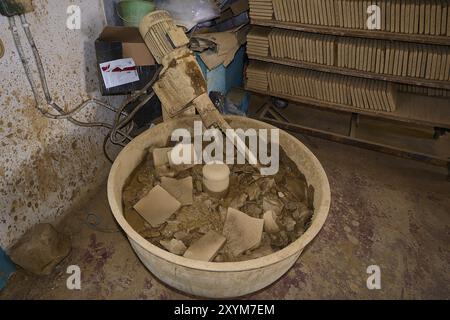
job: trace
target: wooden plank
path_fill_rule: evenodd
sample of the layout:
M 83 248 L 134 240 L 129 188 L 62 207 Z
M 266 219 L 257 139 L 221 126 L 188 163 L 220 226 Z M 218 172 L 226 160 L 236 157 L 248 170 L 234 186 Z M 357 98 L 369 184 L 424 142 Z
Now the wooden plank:
M 429 127 L 438 127 L 450 130 L 450 108 L 448 103 L 448 99 L 433 98 L 410 94 L 403 93 L 399 93 L 400 98 L 395 111 L 391 112 L 372 110 L 358 109 L 347 106 L 318 100 L 305 97 L 293 96 L 271 92 L 256 90 L 246 87 L 246 90 L 263 95 L 268 95 L 277 97 L 291 101 L 301 103 L 309 107 L 348 113 L 356 113 L 378 119 L 385 119 L 405 123 L 409 123 Z
M 284 130 L 308 135 L 328 140 L 353 146 L 370 150 L 395 156 L 406 159 L 418 161 L 441 167 L 450 168 L 450 160 L 445 158 L 440 158 L 433 155 L 426 154 L 407 149 L 404 149 L 363 139 L 355 138 L 323 130 L 308 127 L 296 124 L 288 123 L 276 120 L 264 116 L 258 120 L 264 121 Z

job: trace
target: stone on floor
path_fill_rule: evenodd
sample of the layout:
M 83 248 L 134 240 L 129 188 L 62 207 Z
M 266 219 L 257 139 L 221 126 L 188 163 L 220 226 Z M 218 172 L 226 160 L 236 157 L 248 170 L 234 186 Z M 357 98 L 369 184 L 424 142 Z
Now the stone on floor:
M 14 245 L 11 250 L 10 255 L 12 261 L 27 271 L 37 275 L 47 275 L 51 274 L 55 266 L 59 264 L 70 252 L 71 248 L 71 243 L 68 237 L 57 232 L 55 228 L 49 224 L 38 224 L 31 229 L 21 238 L 19 242 Z

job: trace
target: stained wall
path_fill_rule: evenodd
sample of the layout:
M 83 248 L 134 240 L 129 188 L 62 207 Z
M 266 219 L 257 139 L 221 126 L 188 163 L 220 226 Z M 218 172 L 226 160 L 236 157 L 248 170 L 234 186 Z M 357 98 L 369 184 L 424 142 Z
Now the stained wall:
M 105 130 L 96 128 L 83 128 L 75 126 L 65 120 L 52 120 L 45 118 L 36 110 L 34 101 L 10 32 L 7 18 L 0 15 L 0 37 L 5 46 L 5 55 L 0 61 L 0 246 L 7 249 L 28 229 L 36 223 L 52 221 L 77 206 L 106 179 L 109 168 L 109 164 L 103 155 L 102 148 Z M 106 19 L 102 0 L 34 0 L 35 12 L 26 15 L 44 63 L 50 90 L 56 102 L 63 106 L 67 112 L 89 96 L 99 97 L 94 42 L 104 26 Z M 113 116 L 111 112 L 98 107 L 90 106 L 76 118 L 86 121 L 105 121 L 112 122 Z M 69 30 L 66 26 L 68 5 L 78 5 L 81 10 L 81 30 Z M 37 70 L 22 28 L 19 28 L 26 54 L 32 64 L 35 79 L 38 79 Z M 118 103 L 119 98 L 115 98 L 111 103 Z

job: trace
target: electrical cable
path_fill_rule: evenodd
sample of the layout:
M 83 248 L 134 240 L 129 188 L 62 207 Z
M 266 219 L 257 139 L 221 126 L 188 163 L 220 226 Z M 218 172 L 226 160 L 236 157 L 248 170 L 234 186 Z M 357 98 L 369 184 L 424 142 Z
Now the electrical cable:
M 28 61 L 25 57 L 25 55 L 21 41 L 16 24 L 14 17 L 8 17 L 8 19 L 14 42 L 16 47 L 27 77 L 27 79 L 30 84 L 32 92 L 38 107 L 39 103 L 39 97 L 34 81 L 31 76 L 31 71 L 29 66 Z
M 123 120 L 118 122 L 114 122 L 114 124 L 110 134 L 111 140 L 113 143 L 117 143 L 116 135 L 119 131 L 121 129 L 131 121 L 137 113 L 139 111 L 153 98 L 154 94 L 154 92 L 150 94 L 134 108 L 132 112 Z
M 152 91 L 147 97 L 136 106 L 132 112 L 130 112 L 128 116 L 124 119 L 120 121 L 120 115 L 117 113 L 114 121 L 113 128 L 109 134 L 110 139 L 112 143 L 117 143 L 116 135 L 119 131 L 118 130 L 123 128 L 127 123 L 131 121 L 138 111 L 149 101 L 153 98 L 154 92 Z M 147 92 L 151 86 L 155 83 L 159 75 L 162 68 L 160 66 L 156 71 L 151 80 L 145 85 L 143 89 L 139 90 L 135 95 L 128 99 L 130 102 L 135 100 Z M 125 108 L 127 104 L 125 102 L 118 110 L 120 113 Z
M 33 37 L 30 30 L 29 25 L 24 15 L 20 15 L 20 17 L 24 31 L 30 46 L 31 46 L 33 54 L 39 73 L 41 83 L 47 103 L 50 106 L 57 111 L 60 115 L 54 115 L 43 110 L 38 107 L 39 111 L 45 116 L 54 120 L 65 119 L 76 125 L 83 127 L 103 127 L 111 130 L 113 126 L 107 123 L 101 122 L 83 122 L 75 119 L 70 115 L 72 115 L 80 111 L 91 102 L 94 102 L 99 105 L 105 107 L 109 110 L 114 111 L 113 107 L 105 103 L 95 99 L 90 99 L 84 102 L 68 113 L 65 112 L 59 105 L 55 103 L 51 96 L 48 86 L 41 58 Z M 123 142 L 127 139 L 131 141 L 132 137 L 129 136 L 129 132 L 125 133 L 121 131 L 117 132 L 122 135 L 123 139 L 114 143 L 123 146 Z M 28 76 L 29 80 L 32 84 L 32 87 L 36 87 L 29 68 L 24 71 L 29 72 Z M 26 61 L 23 50 L 23 48 L 17 50 L 22 53 L 21 60 Z M 38 105 L 40 100 L 36 99 Z M 17 43 L 21 48 L 21 43 Z M 16 21 L 12 20 L 14 24 L 14 26 Z
M 107 148 L 107 144 L 110 139 L 109 140 L 110 136 L 108 135 L 106 135 L 104 139 L 102 149 L 103 147 L 103 152 L 108 161 L 112 164 L 114 162 L 112 158 L 109 156 Z
M 109 110 L 114 109 L 114 108 L 103 102 L 99 103 L 99 101 L 95 99 L 89 99 L 85 101 L 68 113 L 64 112 L 62 108 L 57 105 L 54 101 L 50 93 L 48 86 L 44 68 L 42 62 L 41 58 L 33 37 L 30 29 L 30 25 L 26 19 L 25 15 L 19 15 L 26 36 L 33 53 L 34 58 L 37 66 L 41 82 L 42 87 L 46 98 L 47 104 L 51 106 L 61 114 L 55 115 L 44 111 L 44 115 L 52 119 L 58 120 L 59 119 L 68 119 L 73 115 L 80 111 L 90 103 L 94 103 L 105 107 L 106 105 Z
M 41 57 L 31 32 L 30 25 L 26 19 L 25 15 L 20 15 L 20 19 L 27 39 L 32 51 L 47 105 L 54 109 L 59 114 L 53 114 L 40 108 L 40 101 L 38 91 L 27 59 L 25 55 L 14 17 L 9 17 L 10 26 L 15 44 L 22 63 L 36 103 L 36 107 L 41 114 L 46 117 L 55 120 L 65 119 L 74 124 L 83 127 L 102 127 L 110 130 L 104 141 L 103 150 L 108 160 L 112 162 L 107 152 L 107 144 L 109 140 L 114 144 L 124 147 L 127 140 L 130 141 L 133 139 L 130 135 L 134 128 L 134 122 L 130 122 L 141 108 L 154 97 L 154 91 L 150 94 L 142 101 L 129 113 L 125 112 L 125 108 L 131 103 L 138 99 L 147 92 L 157 79 L 161 69 L 157 70 L 152 79 L 145 87 L 132 95 L 124 101 L 120 107 L 116 109 L 108 104 L 95 98 L 91 98 L 83 102 L 69 112 L 65 112 L 53 99 L 50 93 Z M 113 124 L 102 122 L 83 122 L 73 118 L 73 116 L 92 103 L 101 106 L 116 114 Z M 125 132 L 121 129 L 125 128 Z
M 37 90 L 28 61 L 26 58 L 17 28 L 14 17 L 9 17 L 9 21 L 15 44 L 22 63 L 24 67 L 27 78 L 32 90 L 39 112 L 44 116 L 54 120 L 61 119 L 65 119 L 76 125 L 83 127 L 102 127 L 111 130 L 113 126 L 107 123 L 101 122 L 93 122 L 91 123 L 79 121 L 71 117 L 71 116 L 80 111 L 91 102 L 93 102 L 108 109 L 116 113 L 116 110 L 111 106 L 103 102 L 96 99 L 89 99 L 81 104 L 73 110 L 67 113 L 58 105 L 53 100 L 48 89 L 48 87 L 40 55 L 36 46 L 25 17 L 21 15 L 22 24 L 29 43 L 32 48 L 35 61 L 37 65 L 42 87 L 46 98 L 47 104 L 57 111 L 60 115 L 55 115 L 45 111 L 39 107 L 39 97 Z M 124 142 L 127 138 L 130 142 L 133 138 L 129 136 L 129 132 L 125 133 L 121 131 L 117 132 L 124 137 L 120 142 Z M 120 115 L 124 116 L 128 115 L 122 111 Z
M 123 145 L 126 139 L 132 140 L 129 135 L 132 130 L 131 128 L 125 135 L 121 130 L 128 121 L 122 125 L 116 125 L 120 121 L 120 117 L 124 114 L 124 108 L 130 103 L 134 101 L 144 94 L 156 80 L 156 78 L 159 73 L 158 71 L 149 83 L 142 89 L 128 98 L 116 112 L 116 118 L 112 129 L 114 134 L 111 140 L 112 143 L 118 145 Z M 46 96 L 47 102 L 57 110 L 61 109 L 52 99 L 49 91 L 41 59 L 30 30 L 29 25 L 24 15 L 21 15 L 20 18 L 31 47 L 32 47 L 39 73 L 41 78 L 41 82 Z M 98 100 L 90 99 L 77 107 L 70 113 L 75 113 L 84 107 L 90 102 L 94 102 L 110 109 L 115 109 L 104 103 L 98 103 Z M 65 118 L 69 119 L 71 115 L 67 113 L 57 117 L 61 119 Z M 145 103 L 138 106 L 139 110 L 143 105 L 151 99 L 149 98 Z M 117 133 L 121 135 L 121 139 L 116 138 Z M 137 112 L 133 112 L 134 116 Z M 111 129 L 108 125 L 107 128 Z M 126 118 L 130 120 L 130 117 Z M 75 124 L 80 124 L 80 122 Z

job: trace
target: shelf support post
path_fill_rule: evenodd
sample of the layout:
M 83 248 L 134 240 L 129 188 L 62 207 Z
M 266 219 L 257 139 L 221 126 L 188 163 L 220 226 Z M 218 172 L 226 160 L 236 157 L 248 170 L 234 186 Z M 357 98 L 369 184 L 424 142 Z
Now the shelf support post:
M 352 113 L 351 115 L 349 127 L 349 137 L 354 138 L 356 137 L 356 129 L 358 128 L 359 124 L 359 114 L 355 113 Z

